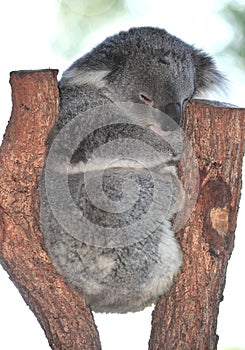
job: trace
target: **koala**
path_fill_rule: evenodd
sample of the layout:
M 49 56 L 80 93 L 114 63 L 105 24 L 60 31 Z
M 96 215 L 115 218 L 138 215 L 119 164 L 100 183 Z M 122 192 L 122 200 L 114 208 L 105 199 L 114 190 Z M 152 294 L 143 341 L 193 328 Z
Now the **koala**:
M 168 291 L 181 267 L 183 255 L 173 228 L 174 216 L 185 206 L 185 193 L 176 171 L 183 149 L 183 135 L 179 131 L 185 103 L 198 93 L 222 84 L 223 77 L 210 56 L 161 29 L 150 27 L 139 27 L 111 36 L 71 65 L 64 73 L 59 83 L 60 93 L 60 110 L 57 121 L 47 140 L 48 150 L 39 185 L 40 197 L 40 222 L 47 250 L 55 267 L 69 285 L 83 295 L 88 305 L 96 312 L 122 313 L 139 311 L 156 302 L 161 295 Z

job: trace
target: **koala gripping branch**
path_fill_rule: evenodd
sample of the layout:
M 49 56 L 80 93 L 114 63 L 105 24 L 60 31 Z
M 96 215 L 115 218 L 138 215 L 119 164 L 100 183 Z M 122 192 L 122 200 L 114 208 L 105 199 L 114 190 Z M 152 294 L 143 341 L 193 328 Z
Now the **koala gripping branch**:
M 241 173 L 244 144 L 244 131 L 245 113 L 243 109 L 230 108 L 199 101 L 190 103 L 187 107 L 184 129 L 196 153 L 200 174 L 200 191 L 195 208 L 186 226 L 177 234 L 184 253 L 184 262 L 181 271 L 169 293 L 160 299 L 153 313 L 152 330 L 149 346 L 149 350 L 211 350 L 216 349 L 217 341 L 216 329 L 218 310 L 224 288 L 226 267 L 233 248 L 236 220 L 241 190 Z M 62 350 L 101 349 L 99 337 L 91 312 L 80 295 L 69 289 L 54 269 L 44 248 L 43 238 L 39 226 L 38 180 L 45 158 L 45 141 L 58 113 L 59 97 L 55 70 L 43 70 L 45 71 L 17 72 L 11 74 L 13 105 L 12 115 L 5 134 L 0 154 L 0 261 L 43 327 L 52 349 Z
M 11 118 L 6 131 L 0 155 L 0 262 L 9 274 L 11 279 L 19 290 L 24 299 L 36 316 L 45 332 L 51 348 L 56 350 L 79 349 L 101 349 L 98 333 L 90 309 L 86 306 L 82 297 L 75 292 L 69 289 L 54 269 L 45 250 L 42 236 L 39 226 L 39 219 L 38 180 L 44 162 L 45 152 L 45 141 L 50 130 L 56 119 L 59 107 L 59 95 L 57 83 L 57 70 L 44 70 L 27 72 L 23 71 L 11 73 L 11 79 L 13 106 Z

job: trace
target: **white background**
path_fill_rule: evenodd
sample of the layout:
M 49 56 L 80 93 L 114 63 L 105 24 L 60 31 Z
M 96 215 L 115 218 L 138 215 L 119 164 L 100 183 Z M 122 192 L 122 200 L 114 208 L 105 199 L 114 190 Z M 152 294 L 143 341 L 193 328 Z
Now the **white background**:
M 1 61 L 0 68 L 0 136 L 4 133 L 11 111 L 11 93 L 9 85 L 9 72 L 13 70 L 30 69 L 57 68 L 62 72 L 72 61 L 67 62 L 58 55 L 52 51 L 51 43 L 57 31 L 57 8 L 54 0 L 33 1 L 29 0 L 9 0 L 0 4 Z M 218 12 L 224 2 L 212 0 L 200 1 L 191 0 L 179 1 L 135 0 L 127 2 L 134 11 L 131 17 L 109 25 L 97 33 L 92 33 L 86 41 L 87 50 L 108 36 L 122 29 L 126 29 L 132 26 L 147 25 L 163 27 L 173 34 L 188 42 L 204 49 L 208 52 L 215 55 L 233 36 L 229 26 L 218 16 Z M 221 304 L 218 328 L 220 339 L 218 350 L 229 346 L 245 348 L 244 325 L 245 300 L 244 275 L 245 257 L 244 220 L 244 197 L 243 195 L 239 214 L 235 247 L 228 269 L 227 282 L 224 295 L 225 299 Z M 9 280 L 6 273 L 0 267 L 0 348 L 4 350 L 44 350 L 49 349 L 47 341 L 41 328 L 33 315 L 23 301 L 18 292 Z M 151 308 L 147 308 L 144 312 L 124 315 L 95 315 L 95 319 L 99 329 L 104 350 L 136 350 L 146 350 L 150 332 Z M 230 81 L 230 91 L 229 95 L 217 98 L 244 107 L 244 75 L 236 67 L 231 59 L 225 55 L 216 57 L 219 67 L 228 77 Z

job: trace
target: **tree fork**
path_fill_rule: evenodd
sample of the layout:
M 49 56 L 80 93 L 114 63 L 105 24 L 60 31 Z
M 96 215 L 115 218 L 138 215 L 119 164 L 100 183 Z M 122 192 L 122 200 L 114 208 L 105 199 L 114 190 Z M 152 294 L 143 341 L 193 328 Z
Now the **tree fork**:
M 42 234 L 39 225 L 39 210 L 38 181 L 45 157 L 45 141 L 51 128 L 55 123 L 59 107 L 59 98 L 56 70 L 29 71 L 11 72 L 13 107 L 11 118 L 5 134 L 0 154 L 0 261 L 28 305 L 36 316 L 45 332 L 52 350 L 101 349 L 99 337 L 91 312 L 80 295 L 67 287 L 55 270 L 45 250 Z M 196 153 L 200 172 L 200 191 L 196 205 L 190 219 L 178 235 L 184 254 L 184 263 L 176 282 L 168 294 L 160 298 L 153 313 L 151 338 L 149 344 L 149 350 L 195 350 L 216 349 L 217 343 L 216 328 L 219 303 L 222 298 L 227 264 L 233 249 L 235 226 L 241 190 L 241 174 L 244 145 L 244 134 L 245 110 L 212 105 L 206 102 L 192 102 L 188 104 L 183 127 Z

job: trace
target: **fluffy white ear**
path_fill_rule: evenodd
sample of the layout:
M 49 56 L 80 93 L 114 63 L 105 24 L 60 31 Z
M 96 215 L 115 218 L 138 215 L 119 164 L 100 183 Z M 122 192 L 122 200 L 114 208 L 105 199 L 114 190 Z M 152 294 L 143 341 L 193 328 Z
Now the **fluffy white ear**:
M 89 70 L 87 71 L 78 69 L 75 67 L 76 68 L 67 69 L 69 70 L 65 71 L 62 77 L 62 80 L 65 81 L 67 85 L 73 85 L 79 86 L 87 84 L 90 85 L 94 86 L 98 88 L 102 88 L 106 86 L 106 81 L 104 78 L 111 72 L 108 70 Z

